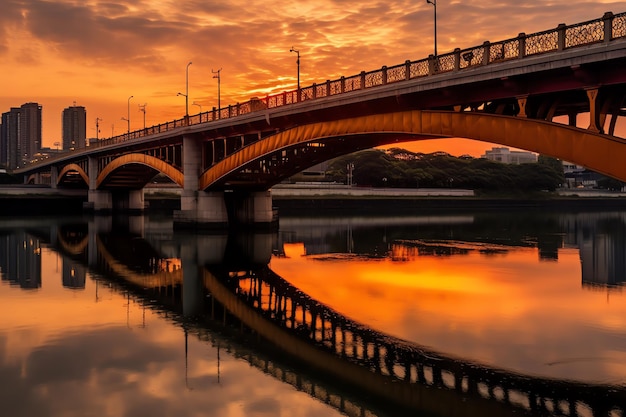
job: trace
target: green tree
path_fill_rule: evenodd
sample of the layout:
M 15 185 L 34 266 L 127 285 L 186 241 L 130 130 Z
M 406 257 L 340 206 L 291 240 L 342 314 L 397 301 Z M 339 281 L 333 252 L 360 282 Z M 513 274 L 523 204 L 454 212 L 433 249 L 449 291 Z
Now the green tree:
M 336 158 L 328 165 L 327 176 L 337 182 L 346 183 L 348 164 L 354 164 L 353 183 L 360 185 L 415 188 L 413 187 L 437 188 L 454 187 L 488 191 L 516 191 L 554 190 L 565 181 L 561 162 L 553 158 L 541 157 L 541 163 L 514 165 L 505 164 L 480 158 L 457 158 L 443 152 L 438 152 L 429 154 L 415 153 L 398 148 L 386 152 L 378 149 L 370 149 Z

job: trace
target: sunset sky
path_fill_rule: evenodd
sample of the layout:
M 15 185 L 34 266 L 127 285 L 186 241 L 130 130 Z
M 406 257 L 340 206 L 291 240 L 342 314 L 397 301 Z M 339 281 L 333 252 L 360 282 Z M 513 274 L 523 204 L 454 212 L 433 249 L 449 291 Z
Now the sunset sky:
M 349 75 L 426 57 L 433 52 L 433 6 L 424 0 L 398 1 L 363 0 L 282 1 L 278 3 L 259 0 L 221 2 L 190 0 L 113 0 L 107 1 L 85 0 L 3 0 L 0 27 L 0 113 L 28 102 L 37 102 L 43 106 L 43 145 L 51 147 L 61 139 L 61 116 L 63 109 L 76 103 L 87 108 L 87 137 L 96 137 L 96 118 L 101 118 L 99 138 L 125 133 L 127 112 L 131 115 L 131 129 L 142 129 L 144 116 L 139 106 L 145 104 L 147 126 L 182 117 L 185 113 L 185 98 L 176 94 L 185 91 L 186 68 L 189 61 L 189 113 L 194 114 L 217 106 L 217 82 L 212 71 L 221 70 L 221 105 L 226 105 L 295 88 L 297 75 L 296 54 L 289 51 L 293 47 L 301 52 L 301 86 Z M 475 1 L 439 0 L 437 6 L 438 53 L 515 37 L 521 32 L 530 33 L 555 28 L 559 23 L 572 24 L 601 17 L 607 10 L 617 14 L 626 10 L 626 1 L 588 0 L 521 1 L 517 0 Z M 468 153 L 479 156 L 489 145 L 474 142 L 430 141 L 412 145 L 420 151 L 444 150 L 454 155 Z

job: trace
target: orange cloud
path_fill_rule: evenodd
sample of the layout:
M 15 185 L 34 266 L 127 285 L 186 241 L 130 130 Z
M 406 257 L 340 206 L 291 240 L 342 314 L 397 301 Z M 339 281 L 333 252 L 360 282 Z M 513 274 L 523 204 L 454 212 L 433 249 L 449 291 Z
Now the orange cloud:
M 138 106 L 146 103 L 146 124 L 151 125 L 182 117 L 185 111 L 185 100 L 176 94 L 185 90 L 185 68 L 188 61 L 194 62 L 189 69 L 189 104 L 191 113 L 217 106 L 217 84 L 211 71 L 222 67 L 221 104 L 246 101 L 251 97 L 295 88 L 296 82 L 296 56 L 288 50 L 293 46 L 301 52 L 301 84 L 307 85 L 424 57 L 433 52 L 433 15 L 430 3 L 404 0 L 390 3 L 369 0 L 364 2 L 324 0 L 315 4 L 292 0 L 277 4 L 261 0 L 244 1 L 236 0 L 227 4 L 211 4 L 195 0 L 178 4 L 162 1 L 75 2 L 70 0 L 46 1 L 7 0 L 0 18 L 0 69 L 2 76 L 0 108 L 3 112 L 27 102 L 35 101 L 43 105 L 44 146 L 51 146 L 61 138 L 61 112 L 74 102 L 87 108 L 88 136 L 96 137 L 95 119 L 102 119 L 100 137 L 123 133 L 127 124 L 120 119 L 130 113 L 131 129 L 143 128 L 143 115 Z M 520 32 L 529 33 L 554 28 L 560 23 L 574 23 L 601 17 L 604 12 L 626 6 L 623 2 L 553 1 L 548 4 L 529 5 L 511 0 L 496 2 L 480 0 L 471 2 L 443 2 L 438 5 L 438 50 L 443 52 L 513 37 Z M 453 142 L 434 142 L 435 146 L 455 147 L 446 150 L 453 154 L 479 154 L 491 145 Z M 127 100 L 132 95 L 129 112 Z

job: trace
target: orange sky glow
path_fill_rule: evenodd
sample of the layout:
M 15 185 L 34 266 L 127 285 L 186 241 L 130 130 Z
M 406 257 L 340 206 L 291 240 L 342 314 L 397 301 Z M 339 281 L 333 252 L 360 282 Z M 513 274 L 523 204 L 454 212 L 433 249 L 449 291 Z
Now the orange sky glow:
M 186 68 L 189 61 L 188 99 L 190 115 L 218 106 L 217 82 L 213 71 L 221 69 L 221 106 L 246 101 L 250 98 L 295 89 L 297 76 L 296 54 L 289 51 L 292 47 L 299 50 L 301 58 L 300 75 L 303 86 L 426 57 L 433 52 L 433 7 L 425 1 L 331 1 L 311 2 L 288 0 L 278 3 L 257 0 L 222 3 L 191 0 L 180 2 L 161 0 L 76 1 L 70 0 L 5 0 L 0 20 L 0 111 L 5 112 L 26 102 L 37 102 L 43 106 L 43 145 L 49 147 L 61 141 L 61 116 L 63 109 L 76 103 L 87 108 L 87 137 L 96 138 L 96 119 L 100 118 L 98 138 L 108 137 L 126 132 L 127 122 L 121 119 L 130 116 L 131 130 L 143 128 L 144 114 L 147 127 L 179 118 L 185 115 L 185 98 L 176 94 L 186 92 Z M 440 0 L 437 5 L 438 53 L 515 37 L 521 32 L 531 33 L 554 28 L 560 23 L 570 24 L 598 18 L 608 11 L 616 13 L 626 11 L 626 1 L 555 0 L 538 3 L 509 0 L 464 2 L 456 0 Z M 494 145 L 470 141 L 440 140 L 403 144 L 405 148 L 422 152 L 443 150 L 455 155 L 468 154 L 478 156 Z M 145 114 L 139 109 L 145 104 Z

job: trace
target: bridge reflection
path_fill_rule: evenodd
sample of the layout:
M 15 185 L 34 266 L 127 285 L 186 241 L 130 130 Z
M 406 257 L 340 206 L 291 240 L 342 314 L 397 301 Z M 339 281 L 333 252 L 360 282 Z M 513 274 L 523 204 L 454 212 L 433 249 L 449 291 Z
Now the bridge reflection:
M 173 233 L 168 224 L 155 223 L 138 216 L 120 225 L 115 219 L 68 223 L 50 227 L 45 224 L 24 224 L 11 243 L 8 238 L 0 242 L 0 249 L 26 253 L 36 256 L 32 248 L 48 243 L 74 265 L 95 274 L 98 281 L 104 280 L 178 322 L 189 333 L 209 342 L 242 349 L 240 355 L 254 366 L 350 415 L 375 415 L 381 403 L 387 404 L 383 409 L 397 409 L 396 415 L 418 411 L 444 416 L 467 415 L 545 415 L 594 416 L 625 415 L 626 393 L 622 386 L 590 384 L 524 375 L 450 356 L 387 335 L 353 321 L 306 295 L 272 271 L 268 265 L 272 255 L 293 235 L 298 223 L 284 225 L 291 233 L 210 235 Z M 531 245 L 547 236 L 561 235 L 559 246 L 581 239 L 580 243 L 590 242 L 588 224 L 603 224 L 614 218 L 626 224 L 620 213 L 598 213 L 594 222 L 560 224 L 549 217 L 534 230 L 507 234 L 519 245 Z M 262 356 L 243 348 L 246 343 L 258 343 L 259 336 L 299 361 L 299 369 L 315 368 L 315 372 L 293 372 L 280 353 L 267 349 Z M 382 241 L 391 242 L 405 249 L 412 247 L 399 241 L 400 230 L 387 226 L 380 230 Z M 460 222 L 480 227 L 482 219 L 460 216 L 451 221 L 449 226 Z M 444 223 L 434 224 L 427 218 L 413 218 L 414 224 L 434 228 L 448 227 Z M 346 233 L 364 233 L 365 226 L 356 220 Z M 368 236 L 378 236 L 376 226 L 369 221 Z M 223 338 L 213 331 L 217 326 L 233 337 Z M 316 226 L 315 233 L 321 235 L 332 230 Z M 336 239 L 338 245 L 349 245 L 349 239 Z M 463 227 L 454 239 L 464 240 Z M 36 242 L 24 247 L 20 239 Z M 621 231 L 613 227 L 603 232 L 610 237 L 610 230 Z M 494 242 L 494 236 L 486 236 L 484 240 Z M 5 280 L 7 268 L 0 264 Z

